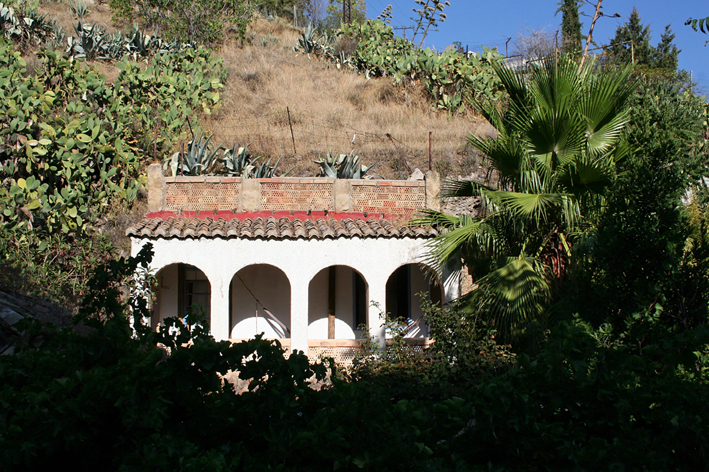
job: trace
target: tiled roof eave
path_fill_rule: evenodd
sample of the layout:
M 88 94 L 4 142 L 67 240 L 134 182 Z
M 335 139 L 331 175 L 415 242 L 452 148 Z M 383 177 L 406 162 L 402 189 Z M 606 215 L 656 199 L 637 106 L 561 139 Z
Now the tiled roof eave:
M 314 240 L 337 239 L 376 239 L 380 238 L 401 239 L 429 239 L 439 234 L 434 228 L 420 227 L 398 226 L 384 219 L 352 219 L 339 221 L 329 220 L 325 218 L 313 219 L 291 219 L 257 218 L 241 220 L 229 220 L 205 218 L 197 220 L 192 218 L 171 218 L 146 218 L 131 226 L 126 232 L 127 236 L 139 239 L 233 239 L 256 240 Z

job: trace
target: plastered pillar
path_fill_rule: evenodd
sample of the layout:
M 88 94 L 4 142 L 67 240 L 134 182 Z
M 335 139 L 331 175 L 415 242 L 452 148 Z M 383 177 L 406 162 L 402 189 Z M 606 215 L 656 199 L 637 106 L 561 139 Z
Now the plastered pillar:
M 368 327 L 370 335 L 375 339 L 381 348 L 385 347 L 386 299 L 386 279 L 382 280 L 373 280 L 369 281 L 369 297 L 370 303 L 368 315 Z
M 310 277 L 290 277 L 291 285 L 291 347 L 292 351 L 303 351 L 307 356 L 308 352 L 308 307 L 309 283 Z
M 150 164 L 147 169 L 148 207 L 148 212 L 157 212 L 162 210 L 165 205 L 166 195 L 166 182 L 163 173 L 162 167 L 158 164 Z
M 241 209 L 248 212 L 252 212 L 261 210 L 262 198 L 262 187 L 259 179 L 242 179 Z
M 352 189 L 350 181 L 347 179 L 334 179 L 334 190 L 333 194 L 334 198 L 334 208 L 336 212 L 348 212 L 352 211 L 352 194 L 351 196 Z
M 434 171 L 430 171 L 425 174 L 426 190 L 426 208 L 437 211 L 441 211 L 440 193 L 441 183 L 440 174 Z
M 222 277 L 208 277 L 211 285 L 211 298 L 210 302 L 211 320 L 210 330 L 212 335 L 217 341 L 228 340 L 230 336 L 229 303 L 229 295 L 230 281 L 226 280 Z

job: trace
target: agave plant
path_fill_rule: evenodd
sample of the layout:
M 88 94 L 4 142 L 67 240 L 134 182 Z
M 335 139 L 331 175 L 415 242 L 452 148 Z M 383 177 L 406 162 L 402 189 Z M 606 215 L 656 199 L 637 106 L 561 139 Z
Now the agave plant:
M 55 35 L 57 31 L 62 29 L 57 24 L 56 19 L 49 20 L 46 13 L 40 15 L 35 8 L 27 10 L 23 19 L 25 32 L 28 39 L 33 39 L 38 43 L 45 41 Z
M 254 159 L 248 152 L 248 145 L 240 148 L 237 143 L 230 149 L 225 150 L 222 158 L 222 162 L 228 175 L 237 177 L 248 178 L 255 168 L 254 163 L 259 159 L 258 157 Z
M 77 19 L 81 19 L 89 13 L 88 4 L 80 0 L 79 0 L 69 5 L 71 10 Z
M 316 160 L 315 163 L 321 165 L 321 170 L 317 175 L 331 178 L 350 179 L 364 179 L 367 172 L 373 168 L 373 166 L 362 166 L 360 156 L 355 154 L 347 155 L 349 154 L 332 155 L 328 152 L 325 160 Z
M 185 153 L 177 152 L 167 159 L 164 165 L 165 168 L 170 168 L 174 177 L 179 173 L 187 175 L 203 175 L 212 173 L 219 162 L 217 156 L 218 152 L 222 149 L 221 145 L 211 152 L 209 150 L 209 143 L 214 134 L 205 139 L 202 131 L 198 138 L 193 135 L 193 139 L 189 142 Z
M 18 36 L 22 34 L 22 30 L 19 21 L 15 15 L 15 12 L 13 8 L 2 3 L 0 3 L 0 30 L 5 31 L 5 36 L 9 39 L 14 36 Z
M 28 43 L 32 42 L 38 44 L 45 42 L 52 36 L 56 27 L 56 21 L 52 22 L 47 20 L 47 14 L 38 14 L 36 9 L 32 8 L 17 12 L 10 6 L 0 2 L 0 31 L 4 31 L 5 37 L 21 43 Z
M 157 44 L 157 38 L 151 36 L 143 33 L 136 25 L 135 28 L 127 33 L 125 41 L 125 47 L 128 53 L 134 56 L 134 58 L 141 57 L 148 57 Z
M 99 59 L 110 60 L 121 58 L 126 51 L 126 41 L 123 35 L 119 32 L 116 32 L 108 37 L 104 42 L 100 55 L 98 57 Z
M 272 166 L 270 165 L 272 158 L 270 158 L 267 162 L 262 164 L 258 167 L 254 169 L 253 174 L 253 178 L 271 178 L 273 177 L 278 166 L 282 158 L 279 158 L 277 162 Z M 290 171 L 289 172 L 284 175 L 287 175 Z
M 170 42 L 161 38 L 155 38 L 153 45 L 159 55 L 160 54 L 169 53 L 178 51 L 184 48 L 193 48 L 196 46 L 192 43 L 181 43 L 176 40 Z
M 334 60 L 335 59 L 334 52 L 332 45 L 334 41 L 334 37 L 330 37 L 327 33 L 319 33 L 317 29 L 311 24 L 309 24 L 308 28 L 302 32 L 297 44 L 293 48 L 296 52 L 301 51 L 307 54 L 313 54 L 322 55 Z
M 102 54 L 106 48 L 106 43 L 107 34 L 101 29 L 99 25 L 93 25 L 83 24 L 80 20 L 74 27 L 77 37 L 67 37 L 68 47 L 66 53 L 76 58 L 82 58 L 91 59 Z

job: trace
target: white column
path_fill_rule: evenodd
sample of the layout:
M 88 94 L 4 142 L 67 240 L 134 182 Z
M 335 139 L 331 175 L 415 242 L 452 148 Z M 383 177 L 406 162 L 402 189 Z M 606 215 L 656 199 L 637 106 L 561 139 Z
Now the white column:
M 291 287 L 291 351 L 303 351 L 304 355 L 308 355 L 308 309 L 309 279 L 306 277 L 290 277 Z
M 230 282 L 222 277 L 210 276 L 209 278 L 211 286 L 211 299 L 210 303 L 211 319 L 210 330 L 213 337 L 218 341 L 226 340 L 230 338 L 229 313 L 229 294 Z
M 386 311 L 386 279 L 379 279 L 375 278 L 368 281 L 369 285 L 369 300 L 370 304 L 369 308 L 368 327 L 370 335 L 378 342 L 379 346 L 383 348 L 385 345 L 385 326 L 386 319 L 385 315 Z

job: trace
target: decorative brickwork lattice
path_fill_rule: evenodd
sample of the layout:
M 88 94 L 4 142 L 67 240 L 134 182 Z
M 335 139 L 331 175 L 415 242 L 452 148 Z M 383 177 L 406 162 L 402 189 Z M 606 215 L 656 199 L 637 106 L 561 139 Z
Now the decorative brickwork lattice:
M 352 209 L 356 212 L 396 214 L 406 218 L 412 217 L 418 210 L 425 208 L 426 202 L 426 193 L 425 184 L 414 182 L 415 186 L 408 182 L 397 182 L 388 181 L 376 183 L 380 185 L 366 185 L 358 183 L 352 185 Z
M 323 178 L 276 178 L 245 182 L 241 178 L 225 177 L 164 177 L 164 205 L 156 210 L 178 212 L 183 211 L 336 211 L 336 197 L 341 202 L 352 202 L 346 211 L 365 213 L 395 215 L 408 218 L 426 206 L 426 182 L 420 181 L 349 180 L 345 190 L 339 189 L 336 194 L 335 180 Z M 160 202 L 160 197 L 153 200 Z
M 333 185 L 328 182 L 321 182 L 306 183 L 296 182 L 283 182 L 285 183 L 263 181 L 261 197 L 262 203 L 262 210 L 270 210 L 281 211 L 285 210 L 302 211 L 312 210 L 316 211 L 333 210 Z
M 240 209 L 241 187 L 241 182 L 231 182 L 180 181 L 176 182 L 169 182 L 166 187 L 165 210 L 170 211 L 206 211 L 210 210 L 223 211 Z

